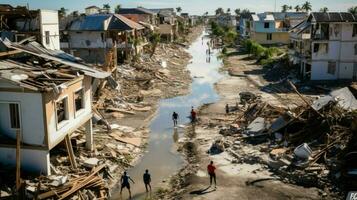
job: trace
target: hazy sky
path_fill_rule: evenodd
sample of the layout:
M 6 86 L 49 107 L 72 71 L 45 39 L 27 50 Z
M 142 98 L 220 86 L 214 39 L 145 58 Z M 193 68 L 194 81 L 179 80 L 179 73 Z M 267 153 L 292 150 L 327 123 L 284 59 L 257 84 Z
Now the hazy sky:
M 99 7 L 106 3 L 110 4 L 112 8 L 119 3 L 124 7 L 134 7 L 141 6 L 149 8 L 177 7 L 180 6 L 183 10 L 183 12 L 188 12 L 191 14 L 198 14 L 200 15 L 207 11 L 212 15 L 216 8 L 221 7 L 225 9 L 229 8 L 233 11 L 237 8 L 247 8 L 252 11 L 257 12 L 270 11 L 274 11 L 275 4 L 275 0 L 9 0 L 0 0 L 0 3 L 4 4 L 19 5 L 25 5 L 28 3 L 31 9 L 54 9 L 58 10 L 59 8 L 64 7 L 70 11 L 79 10 L 77 11 L 84 12 L 85 7 L 92 5 L 96 5 Z M 330 11 L 345 11 L 352 6 L 357 6 L 357 0 L 310 0 L 314 11 L 316 11 L 323 7 L 328 7 Z M 298 4 L 302 4 L 306 0 L 276 0 L 276 11 L 281 11 L 281 5 L 286 4 L 294 6 Z

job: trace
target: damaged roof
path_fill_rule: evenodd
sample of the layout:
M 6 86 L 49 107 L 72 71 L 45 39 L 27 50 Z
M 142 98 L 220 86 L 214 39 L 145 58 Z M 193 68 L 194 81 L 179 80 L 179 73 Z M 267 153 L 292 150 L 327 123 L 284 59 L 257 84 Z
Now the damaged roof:
M 124 31 L 136 29 L 139 30 L 139 29 L 143 29 L 145 28 L 141 25 L 121 15 L 117 14 L 93 14 L 95 15 L 91 15 L 85 16 L 76 20 L 72 22 L 71 27 L 70 25 L 69 30 L 76 31 L 95 31 L 116 30 L 120 30 Z
M 0 79 L 8 80 L 9 81 L 27 89 L 38 91 L 49 91 L 65 83 L 74 79 L 82 74 L 92 77 L 101 79 L 110 76 L 110 73 L 101 71 L 79 62 L 76 58 L 64 52 L 51 50 L 46 49 L 36 42 L 30 42 L 25 45 L 14 43 L 6 39 L 4 40 L 0 40 L 7 48 L 17 50 L 21 53 L 26 53 L 16 57 L 4 59 L 0 61 Z
M 310 16 L 311 19 L 311 17 L 317 22 L 357 22 L 357 15 L 354 15 L 350 13 L 344 12 L 312 12 Z
M 143 7 L 140 7 L 136 8 L 120 8 L 118 14 L 145 14 L 154 15 L 157 14 L 153 12 L 148 9 L 142 8 Z

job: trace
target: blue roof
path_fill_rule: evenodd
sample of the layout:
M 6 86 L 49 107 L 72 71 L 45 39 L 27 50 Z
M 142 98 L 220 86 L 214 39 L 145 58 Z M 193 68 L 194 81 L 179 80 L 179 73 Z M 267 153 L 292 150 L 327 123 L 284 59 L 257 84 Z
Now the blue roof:
M 85 31 L 83 30 L 92 31 L 98 31 L 105 30 L 104 23 L 104 21 L 111 17 L 113 15 L 105 14 L 94 14 L 96 15 L 92 15 L 86 16 L 73 22 L 72 23 L 69 29 L 72 30 Z

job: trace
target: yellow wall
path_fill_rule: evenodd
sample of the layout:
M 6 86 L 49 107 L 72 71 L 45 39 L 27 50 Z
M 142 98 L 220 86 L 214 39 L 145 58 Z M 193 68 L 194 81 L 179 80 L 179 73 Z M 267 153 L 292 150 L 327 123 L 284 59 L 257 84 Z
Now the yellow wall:
M 267 40 L 267 33 L 258 33 L 254 32 L 251 34 L 251 38 L 254 42 L 255 41 L 260 44 L 280 44 L 278 43 L 288 44 L 290 39 L 289 34 L 288 32 L 280 32 L 272 33 L 272 40 Z

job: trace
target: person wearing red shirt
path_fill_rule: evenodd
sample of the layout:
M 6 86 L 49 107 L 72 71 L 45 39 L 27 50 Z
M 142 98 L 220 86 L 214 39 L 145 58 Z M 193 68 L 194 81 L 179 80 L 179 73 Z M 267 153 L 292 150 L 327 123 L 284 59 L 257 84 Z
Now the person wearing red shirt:
M 210 187 L 212 184 L 212 178 L 214 181 L 215 187 L 216 189 L 216 176 L 215 172 L 216 168 L 213 164 L 213 162 L 212 160 L 208 166 L 207 165 L 207 170 L 210 177 Z

